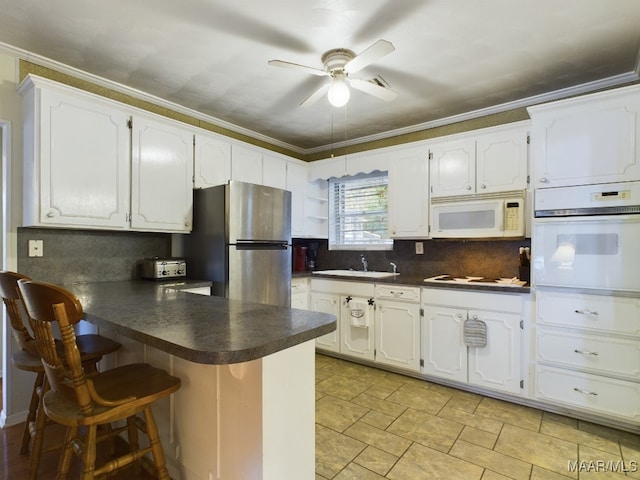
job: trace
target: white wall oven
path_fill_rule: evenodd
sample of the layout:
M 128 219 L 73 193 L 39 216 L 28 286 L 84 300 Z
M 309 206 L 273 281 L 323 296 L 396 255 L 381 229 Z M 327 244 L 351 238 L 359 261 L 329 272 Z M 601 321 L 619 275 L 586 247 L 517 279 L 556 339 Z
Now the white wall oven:
M 640 181 L 608 184 L 540 189 L 535 192 L 535 217 L 533 253 L 534 284 L 540 286 L 565 287 L 632 292 L 640 292 L 640 275 L 637 270 L 640 263 Z

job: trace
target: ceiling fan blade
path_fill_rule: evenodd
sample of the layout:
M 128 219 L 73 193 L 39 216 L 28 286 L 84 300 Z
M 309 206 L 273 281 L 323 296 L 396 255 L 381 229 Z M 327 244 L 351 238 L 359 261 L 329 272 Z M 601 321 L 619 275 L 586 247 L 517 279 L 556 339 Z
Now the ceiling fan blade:
M 349 79 L 348 81 L 353 88 L 356 89 L 385 101 L 390 101 L 396 98 L 397 92 L 386 87 L 377 84 L 373 82 L 360 79 Z
M 318 76 L 329 76 L 330 74 L 323 70 L 294 63 L 280 60 L 271 60 L 267 62 L 271 66 L 281 67 L 302 70 L 308 73 Z
M 391 42 L 381 39 L 370 46 L 346 64 L 344 68 L 344 71 L 349 74 L 356 72 L 364 68 L 370 64 L 394 51 L 395 48 Z
M 305 107 L 310 106 L 317 102 L 322 96 L 326 95 L 332 82 L 325 83 L 318 89 L 301 103 L 300 105 Z

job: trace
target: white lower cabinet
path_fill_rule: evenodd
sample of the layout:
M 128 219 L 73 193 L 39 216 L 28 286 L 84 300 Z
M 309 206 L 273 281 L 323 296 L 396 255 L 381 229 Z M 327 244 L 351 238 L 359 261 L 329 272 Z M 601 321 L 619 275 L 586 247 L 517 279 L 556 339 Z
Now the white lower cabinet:
M 342 295 L 340 299 L 341 306 L 340 317 L 341 342 L 340 351 L 345 355 L 370 360 L 374 360 L 375 356 L 374 347 L 375 336 L 374 329 L 374 310 L 373 285 L 369 284 L 359 284 L 357 290 L 357 294 Z
M 293 278 L 291 281 L 291 308 L 303 309 L 304 310 L 309 310 L 310 305 L 309 292 L 309 278 Z
M 421 355 L 420 348 L 420 288 L 412 287 L 377 284 L 375 290 L 376 309 L 375 314 L 375 362 L 383 364 L 419 372 Z
M 523 387 L 521 348 L 523 324 L 522 320 L 523 301 L 520 295 L 469 291 L 424 288 L 422 292 L 423 315 L 422 342 L 424 363 L 423 374 L 519 395 Z M 486 326 L 486 344 L 482 346 L 468 346 L 465 342 L 465 321 L 481 321 Z
M 586 413 L 603 415 L 627 422 L 640 423 L 640 299 L 625 296 L 585 294 L 568 290 L 556 290 L 539 288 L 537 295 L 535 366 L 536 378 L 535 395 L 538 400 L 577 409 Z
M 339 338 L 340 328 L 340 297 L 338 294 L 318 292 L 313 291 L 314 286 L 312 281 L 312 290 L 310 296 L 310 310 L 330 314 L 336 316 L 337 320 L 337 326 L 335 330 L 316 339 L 316 348 L 332 352 L 340 352 L 340 346 Z
M 338 319 L 338 330 L 315 340 L 317 349 L 338 353 L 346 357 L 357 358 L 416 372 L 420 372 L 420 287 L 415 287 L 321 279 L 311 278 L 311 310 L 334 314 Z

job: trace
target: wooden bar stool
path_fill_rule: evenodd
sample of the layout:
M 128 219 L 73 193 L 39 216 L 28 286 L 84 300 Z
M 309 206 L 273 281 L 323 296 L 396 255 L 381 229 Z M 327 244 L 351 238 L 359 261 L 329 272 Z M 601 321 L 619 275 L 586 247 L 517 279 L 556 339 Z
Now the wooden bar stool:
M 40 457 L 43 452 L 44 431 L 46 424 L 46 417 L 44 410 L 40 408 L 42 395 L 48 388 L 44 368 L 37 350 L 35 341 L 26 326 L 23 320 L 17 282 L 22 279 L 31 280 L 25 276 L 14 272 L 0 271 L 0 295 L 5 305 L 13 333 L 20 350 L 12 353 L 12 362 L 18 369 L 35 373 L 36 377 L 33 386 L 28 413 L 23 432 L 20 453 L 28 455 L 32 441 L 28 475 L 29 480 L 34 480 L 37 476 L 37 471 Z M 90 373 L 97 372 L 97 364 L 104 355 L 114 352 L 120 348 L 120 344 L 102 336 L 93 334 L 77 336 L 82 363 L 85 370 Z M 59 351 L 63 352 L 63 344 L 56 340 L 56 345 Z
M 36 342 L 50 387 L 43 397 L 43 407 L 48 417 L 54 421 L 67 426 L 67 433 L 58 468 L 58 479 L 65 479 L 70 467 L 72 452 L 80 455 L 82 463 L 82 480 L 92 479 L 132 464 L 138 469 L 143 455 L 151 452 L 159 480 L 169 480 L 162 447 L 151 408 L 152 403 L 177 391 L 180 386 L 180 379 L 148 364 L 139 363 L 122 366 L 89 376 L 83 369 L 73 326 L 81 320 L 83 313 L 82 306 L 73 293 L 55 285 L 21 279 L 18 283 L 21 297 L 33 328 Z M 112 435 L 116 435 L 124 431 L 128 432 L 129 452 L 121 457 L 111 459 L 96 468 L 96 444 Z M 58 323 L 64 347 L 64 361 L 55 347 L 51 326 L 54 321 Z M 126 425 L 120 428 L 108 429 L 104 434 L 98 435 L 97 427 L 126 419 Z M 138 428 L 148 436 L 149 447 L 140 447 L 138 443 Z M 79 427 L 85 427 L 86 433 L 79 434 Z M 144 422 L 136 415 L 143 411 Z

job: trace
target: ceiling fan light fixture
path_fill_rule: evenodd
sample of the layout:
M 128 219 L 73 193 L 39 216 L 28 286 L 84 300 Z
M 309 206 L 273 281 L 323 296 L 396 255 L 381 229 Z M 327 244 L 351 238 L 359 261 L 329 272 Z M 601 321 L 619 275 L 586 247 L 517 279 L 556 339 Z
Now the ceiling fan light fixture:
M 328 92 L 327 96 L 330 103 L 332 105 L 335 107 L 341 107 L 345 105 L 348 101 L 350 97 L 350 91 L 346 83 L 344 76 L 336 76 L 333 80 Z

